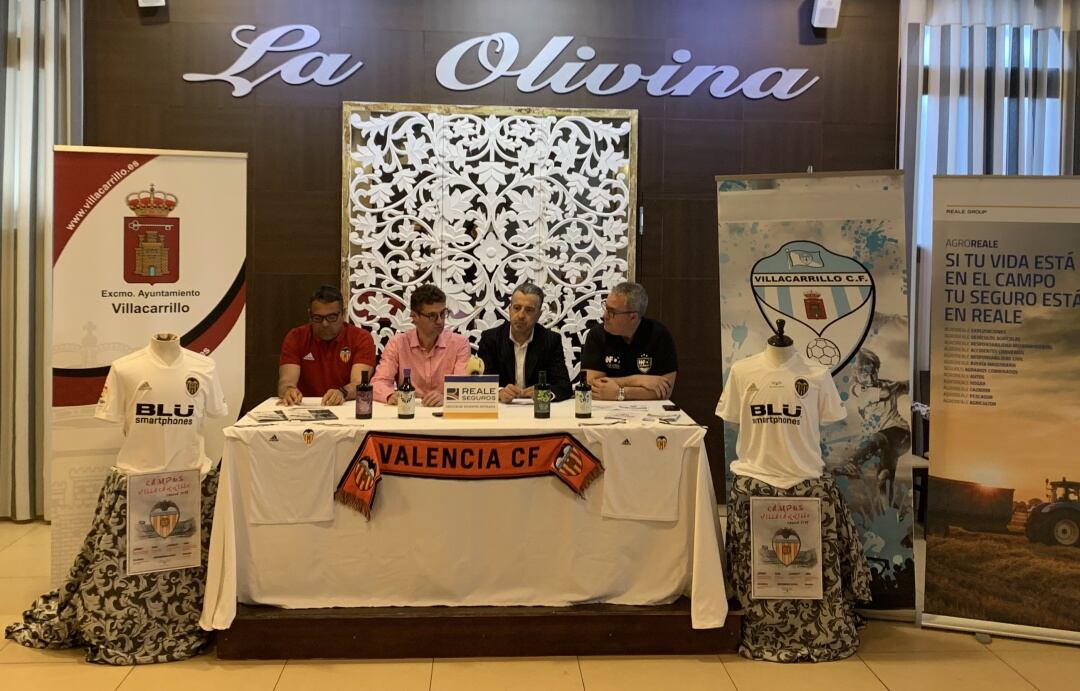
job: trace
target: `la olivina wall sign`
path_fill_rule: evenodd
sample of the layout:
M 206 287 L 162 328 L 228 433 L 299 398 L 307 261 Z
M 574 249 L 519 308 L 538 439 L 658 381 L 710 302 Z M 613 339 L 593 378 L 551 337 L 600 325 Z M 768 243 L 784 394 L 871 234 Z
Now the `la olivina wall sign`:
M 554 93 L 567 94 L 581 89 L 598 96 L 620 94 L 643 82 L 649 96 L 687 97 L 706 85 L 711 97 L 725 98 L 739 94 L 751 99 L 774 98 L 787 101 L 804 93 L 820 80 L 803 68 L 766 67 L 743 76 L 737 67 L 730 65 L 691 64 L 692 52 L 680 48 L 671 53 L 672 63 L 658 66 L 649 74 L 641 65 L 597 62 L 597 50 L 584 44 L 566 56 L 575 36 L 554 36 L 531 58 L 521 56 L 519 42 L 512 33 L 498 32 L 465 40 L 445 52 L 435 66 L 435 79 L 445 88 L 456 91 L 476 90 L 502 78 L 514 78 L 518 92 L 531 93 L 546 89 Z M 272 28 L 259 33 L 254 25 L 237 25 L 231 32 L 232 39 L 243 51 L 229 67 L 216 74 L 184 73 L 183 79 L 192 82 L 224 81 L 231 85 L 233 97 L 245 97 L 258 85 L 276 76 L 291 86 L 312 82 L 326 87 L 345 81 L 365 65 L 348 53 L 328 53 L 312 50 L 322 38 L 318 29 L 310 25 L 294 24 Z M 258 68 L 260 62 L 271 53 L 293 54 L 283 63 L 249 79 L 239 74 Z M 486 75 L 474 82 L 462 82 L 458 75 L 458 65 L 480 66 Z M 542 76 L 554 67 L 555 71 L 549 77 Z

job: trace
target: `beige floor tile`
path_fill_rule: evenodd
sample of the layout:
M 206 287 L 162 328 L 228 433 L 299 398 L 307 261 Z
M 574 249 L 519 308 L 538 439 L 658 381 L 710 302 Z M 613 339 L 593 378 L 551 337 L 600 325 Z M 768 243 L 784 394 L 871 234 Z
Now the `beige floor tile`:
M 85 662 L 86 650 L 81 648 L 54 650 L 45 650 L 25 647 L 17 643 L 9 642 L 10 644 L 0 650 L 0 664 L 14 664 L 35 663 L 39 664 L 54 663 L 72 663 Z
M 677 680 L 678 691 L 735 691 L 735 687 L 718 656 L 698 657 L 679 656 L 675 657 L 580 657 L 579 661 L 585 691 L 655 691 L 659 689 L 674 688 L 673 681 Z
M 1031 643 L 1030 646 L 1039 646 L 1037 650 L 1024 650 L 1019 648 L 1003 649 L 996 648 L 997 642 L 990 645 L 992 652 L 1023 677 L 1041 691 L 1073 691 L 1080 686 L 1080 648 Z
M 30 607 L 32 601 L 49 590 L 48 578 L 43 576 L 0 578 L 0 612 L 15 612 L 20 613 Z
M 840 661 L 809 664 L 785 664 L 750 660 L 734 655 L 724 655 L 720 656 L 730 677 L 739 691 L 773 691 L 784 688 L 795 689 L 802 691 L 835 691 L 840 688 L 846 691 L 884 691 L 885 687 L 862 661 L 855 656 Z
M 860 657 L 879 679 L 892 691 L 1031 691 L 1034 687 L 1016 672 L 990 652 L 926 652 L 900 653 L 860 653 Z
M 0 520 L 0 549 L 6 548 L 29 533 L 35 526 L 44 524 L 37 522 L 18 523 L 8 520 Z
M 30 531 L 25 534 L 17 540 L 18 546 L 33 545 L 44 548 L 45 552 L 48 553 L 51 547 L 51 526 L 43 523 L 34 523 Z
M 432 660 L 316 660 L 288 661 L 274 691 L 308 691 L 314 689 L 353 689 L 357 691 L 372 689 L 403 691 L 428 691 L 431 679 Z
M 50 574 L 50 556 L 48 547 L 35 544 L 24 544 L 22 539 L 12 545 L 0 550 L 0 578 L 11 577 L 39 577 L 48 578 Z
M 0 680 L 4 689 L 11 689 L 41 691 L 114 691 L 132 670 L 128 667 L 115 667 L 85 663 L 83 664 L 21 664 L 4 666 L 0 671 Z
M 907 623 L 880 621 L 871 621 L 860 633 L 861 642 L 858 653 L 886 653 L 963 651 L 970 652 L 981 652 L 986 648 L 977 641 L 972 633 L 940 630 L 920 627 L 913 623 Z
M 117 691 L 239 691 L 273 691 L 285 665 L 285 661 L 219 661 L 212 652 L 192 659 L 169 663 L 136 666 Z
M 583 687 L 577 658 L 554 658 L 476 659 L 434 659 L 430 691 L 582 691 Z

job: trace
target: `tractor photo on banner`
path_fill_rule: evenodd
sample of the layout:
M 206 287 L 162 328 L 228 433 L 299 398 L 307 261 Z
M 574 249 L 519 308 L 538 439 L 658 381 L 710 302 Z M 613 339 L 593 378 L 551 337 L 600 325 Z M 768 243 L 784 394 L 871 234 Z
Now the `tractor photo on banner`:
M 822 453 L 827 473 L 833 475 L 856 524 L 872 575 L 873 609 L 914 611 L 915 599 L 912 505 L 907 268 L 902 173 L 889 171 L 868 173 L 717 178 L 718 230 L 722 338 L 721 351 L 725 380 L 734 362 L 763 351 L 780 318 L 800 355 L 809 363 L 830 369 L 847 412 L 846 419 L 822 428 Z M 724 422 L 725 455 L 728 465 L 734 460 L 739 426 Z

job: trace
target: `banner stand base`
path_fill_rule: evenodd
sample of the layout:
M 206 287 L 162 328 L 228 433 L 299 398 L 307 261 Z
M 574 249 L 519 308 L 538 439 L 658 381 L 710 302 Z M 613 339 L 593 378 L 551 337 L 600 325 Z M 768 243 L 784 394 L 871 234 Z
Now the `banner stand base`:
M 1047 642 L 1080 645 L 1080 632 L 1035 627 L 931 614 L 924 613 L 920 620 L 921 626 L 928 628 L 936 628 L 975 633 L 1036 640 Z

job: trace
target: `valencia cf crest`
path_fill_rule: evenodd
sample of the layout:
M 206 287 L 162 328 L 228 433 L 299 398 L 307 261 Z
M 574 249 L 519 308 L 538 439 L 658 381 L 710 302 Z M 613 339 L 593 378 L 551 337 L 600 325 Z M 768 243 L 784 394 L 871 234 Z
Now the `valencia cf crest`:
M 185 382 L 186 389 L 189 395 L 193 396 L 199 391 L 200 385 L 199 380 L 194 377 L 188 377 Z
M 340 358 L 343 363 L 349 363 L 351 359 L 351 349 L 346 346 L 341 349 L 339 353 Z
M 656 446 L 658 450 L 662 451 L 666 448 L 668 441 L 667 436 L 661 435 L 656 437 Z
M 801 539 L 795 531 L 789 528 L 784 528 L 776 532 L 773 537 L 772 544 L 773 549 L 779 562 L 785 566 L 790 566 L 796 559 L 801 549 Z
M 639 371 L 643 374 L 647 374 L 651 369 L 653 362 L 652 358 L 646 354 L 642 354 L 637 357 L 636 364 Z
M 364 456 L 357 465 L 355 469 L 354 481 L 358 488 L 364 491 L 368 491 L 374 488 L 375 483 L 379 476 L 377 464 L 369 457 Z
M 164 501 L 156 503 L 150 513 L 150 522 L 156 534 L 163 539 L 169 537 L 178 525 L 179 521 L 179 509 L 177 505 L 170 501 Z
M 303 431 L 302 436 L 305 443 L 310 446 L 314 439 L 315 434 L 313 430 L 308 428 Z
M 169 216 L 178 204 L 177 196 L 156 190 L 152 184 L 149 190 L 130 193 L 126 199 L 127 206 L 136 215 L 124 218 L 123 238 L 124 256 L 124 280 L 128 283 L 176 283 L 179 279 L 180 249 L 179 242 L 180 220 Z
M 805 357 L 827 368 L 834 374 L 843 368 L 858 350 L 869 332 L 875 305 L 875 286 L 870 270 L 853 257 L 837 254 L 816 242 L 801 240 L 786 243 L 774 253 L 757 261 L 751 271 L 750 279 L 756 302 L 770 329 L 779 317 L 787 320 L 787 333 L 798 343 L 805 343 Z
M 795 390 L 799 397 L 805 396 L 809 389 L 809 384 L 807 380 L 803 378 L 798 378 L 794 384 Z

